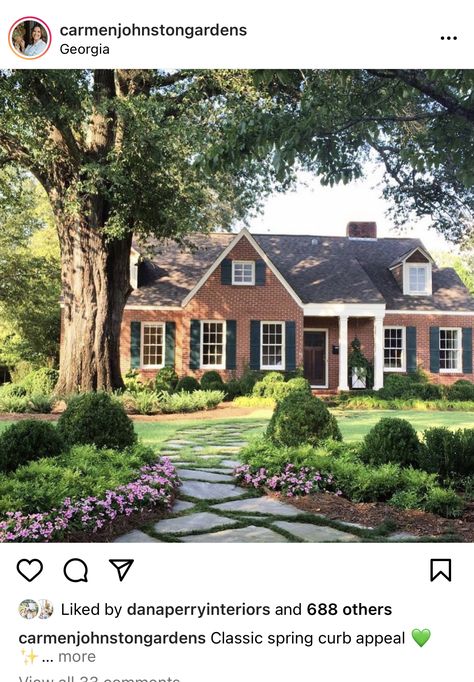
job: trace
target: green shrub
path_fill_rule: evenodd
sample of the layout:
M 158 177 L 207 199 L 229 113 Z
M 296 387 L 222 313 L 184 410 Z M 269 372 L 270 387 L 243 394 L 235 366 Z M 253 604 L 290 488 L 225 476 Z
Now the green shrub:
M 0 412 L 15 413 L 23 413 L 27 412 L 29 404 L 29 399 L 27 396 L 7 395 L 0 394 Z
M 37 394 L 48 395 L 53 393 L 59 377 L 59 372 L 55 369 L 44 367 L 37 370 L 34 370 L 29 373 L 21 380 L 20 385 L 25 389 L 26 393 L 32 395 Z
M 213 370 L 211 371 L 207 371 L 202 375 L 200 383 L 202 390 L 219 390 L 219 388 L 214 388 L 219 386 L 222 391 L 223 389 L 223 381 L 219 372 Z
M 257 381 L 253 387 L 252 395 L 256 397 L 275 397 L 274 395 L 279 385 L 284 383 L 284 376 L 279 372 L 273 371 L 267 373 L 261 380 Z
M 384 377 L 384 387 L 378 391 L 378 396 L 387 399 L 412 397 L 411 388 L 414 382 L 413 377 L 409 374 L 406 375 L 402 374 L 391 373 Z
M 132 445 L 137 441 L 132 422 L 125 412 L 123 406 L 114 398 L 104 392 L 97 393 L 85 393 L 71 398 L 66 409 L 59 419 L 57 428 L 59 433 L 68 447 L 77 444 L 94 444 L 100 448 L 113 448 L 122 449 Z
M 413 489 L 406 490 L 399 490 L 393 495 L 389 501 L 394 506 L 403 509 L 422 509 L 424 505 L 424 495 Z
M 236 379 L 232 379 L 226 383 L 224 387 L 225 395 L 225 400 L 231 401 L 238 397 L 242 395 L 242 386 L 240 381 Z
M 474 429 L 460 429 L 454 432 L 445 427 L 435 427 L 424 431 L 424 437 L 425 447 L 421 463 L 423 469 L 437 474 L 442 482 L 452 477 L 462 477 L 474 475 Z
M 236 397 L 233 402 L 236 407 L 249 408 L 274 408 L 275 404 L 275 400 L 272 398 L 262 398 L 264 397 L 249 396 L 245 395 Z
M 262 375 L 262 373 L 257 371 L 246 368 L 243 374 L 240 379 L 241 390 L 243 396 L 249 396 L 253 394 L 253 389 L 255 385 Z
M 387 463 L 377 467 L 366 467 L 362 466 L 358 469 L 354 484 L 355 489 L 352 494 L 352 499 L 356 501 L 388 501 L 400 487 L 400 469 L 399 465 L 392 463 Z M 338 463 L 338 467 L 345 466 L 342 463 Z
M 190 393 L 184 391 L 173 394 L 162 394 L 159 403 L 159 408 L 161 412 L 166 413 L 195 412 L 195 411 L 213 409 L 224 399 L 225 395 L 223 391 L 204 391 L 198 390 Z
M 176 392 L 182 392 L 191 393 L 195 391 L 200 390 L 200 385 L 198 380 L 190 376 L 186 376 L 179 380 L 176 387 Z
M 27 391 L 22 385 L 10 383 L 4 383 L 0 388 L 0 397 L 23 397 L 27 395 Z
M 291 393 L 278 403 L 267 428 L 267 436 L 274 442 L 282 445 L 293 446 L 306 443 L 316 445 L 327 438 L 342 439 L 336 419 L 331 414 L 323 402 L 317 398 L 306 392 L 297 391 Z
M 0 436 L 0 471 L 4 472 L 13 471 L 19 466 L 30 461 L 46 457 L 55 457 L 60 454 L 63 448 L 62 440 L 55 427 L 49 422 L 30 420 L 26 420 L 15 423 L 6 428 Z
M 173 393 L 177 385 L 179 380 L 178 376 L 173 367 L 164 367 L 158 371 L 155 380 L 155 391 L 159 392 L 161 391 L 165 391 L 169 393 Z
M 467 380 L 463 380 L 461 379 L 446 388 L 446 395 L 449 400 L 464 401 L 474 401 L 474 383 Z
M 391 462 L 400 464 L 404 466 L 411 465 L 415 467 L 419 466 L 421 446 L 416 432 L 412 425 L 406 420 L 397 418 L 383 418 L 371 429 L 364 439 L 361 450 L 361 459 L 369 464 L 379 465 Z
M 58 506 L 68 497 L 74 500 L 89 496 L 101 496 L 105 491 L 127 483 L 134 479 L 139 469 L 144 465 L 156 461 L 156 454 L 149 448 L 139 445 L 120 451 L 105 449 L 98 449 L 92 445 L 79 445 L 58 457 L 51 459 L 42 459 L 19 467 L 14 473 L 7 475 L 0 475 L 0 513 L 15 510 L 20 510 L 26 513 L 33 513 L 50 510 Z
M 34 394 L 29 396 L 28 405 L 28 411 L 35 413 L 41 413 L 46 414 L 51 412 L 53 403 L 53 400 L 51 396 L 42 394 Z
M 135 369 L 130 369 L 125 375 L 124 379 L 123 379 L 126 391 L 133 394 L 144 389 L 145 385 L 141 380 L 139 371 Z
M 452 490 L 439 487 L 433 487 L 428 494 L 424 506 L 425 510 L 449 518 L 455 518 L 461 515 L 464 508 L 464 503 L 461 497 Z
M 147 415 L 155 414 L 159 412 L 159 397 L 157 393 L 153 392 L 146 391 L 142 391 L 136 393 L 134 397 L 134 405 L 135 409 L 138 414 Z

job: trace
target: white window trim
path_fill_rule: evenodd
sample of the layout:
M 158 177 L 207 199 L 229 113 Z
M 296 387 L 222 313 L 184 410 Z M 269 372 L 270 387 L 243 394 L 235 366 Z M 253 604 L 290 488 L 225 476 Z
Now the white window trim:
M 232 285 L 237 286 L 255 286 L 255 261 L 249 260 L 232 260 Z M 235 264 L 246 265 L 252 265 L 252 280 L 249 282 L 239 282 L 235 281 Z
M 221 370 L 226 369 L 226 345 L 227 341 L 226 324 L 226 320 L 200 320 L 200 368 L 207 370 Z M 222 364 L 216 365 L 203 365 L 203 348 L 204 344 L 203 339 L 203 326 L 208 323 L 218 323 L 223 325 L 223 359 Z
M 383 327 L 384 337 L 384 349 L 383 347 L 384 358 L 383 356 L 384 365 L 383 372 L 393 372 L 406 373 L 406 359 L 407 355 L 406 340 L 406 327 L 401 325 L 388 325 Z M 402 368 L 397 368 L 389 367 L 385 366 L 385 329 L 402 329 Z
M 160 369 L 165 366 L 166 348 L 166 337 L 165 322 L 142 321 L 141 326 L 140 356 L 140 368 L 149 370 L 156 369 Z M 152 327 L 162 327 L 163 341 L 163 354 L 162 352 L 163 362 L 160 364 L 154 364 L 152 365 L 144 364 L 144 336 L 145 326 Z
M 405 295 L 416 296 L 421 296 L 432 295 L 432 267 L 431 263 L 420 263 L 414 262 L 406 263 L 405 261 L 403 271 L 403 287 Z M 423 268 L 426 272 L 426 290 L 413 292 L 410 289 L 410 270 L 414 268 Z
M 458 335 L 459 346 L 457 351 L 458 367 L 451 369 L 445 369 L 439 368 L 439 372 L 442 374 L 463 374 L 462 359 L 463 352 L 462 343 L 462 328 L 450 327 L 439 327 L 438 348 L 440 354 L 441 351 L 440 343 L 441 335 L 441 331 L 456 331 Z
M 329 386 L 328 382 L 329 378 L 329 350 L 328 346 L 329 336 L 329 332 L 328 328 L 309 328 L 305 327 L 303 331 L 306 332 L 325 332 L 325 374 L 326 380 L 325 384 L 321 385 L 315 385 L 311 384 L 311 388 L 318 389 L 327 389 Z
M 260 322 L 260 369 L 263 370 L 281 371 L 285 371 L 286 367 L 286 326 L 285 322 L 280 320 L 276 321 L 271 321 L 265 320 Z M 282 366 L 272 366 L 263 364 L 263 325 L 267 324 L 280 324 L 282 327 Z

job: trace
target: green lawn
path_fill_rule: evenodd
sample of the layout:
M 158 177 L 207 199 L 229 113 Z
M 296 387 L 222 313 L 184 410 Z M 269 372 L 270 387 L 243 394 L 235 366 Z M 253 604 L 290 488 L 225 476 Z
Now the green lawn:
M 344 440 L 349 442 L 360 441 L 370 429 L 384 416 L 401 418 L 409 420 L 419 433 L 432 426 L 445 426 L 452 429 L 463 428 L 474 428 L 474 413 L 470 412 L 438 411 L 425 411 L 405 410 L 401 411 L 389 410 L 368 410 L 341 412 L 336 410 L 334 413 L 338 420 Z M 161 447 L 164 441 L 173 438 L 177 431 L 199 425 L 205 427 L 225 423 L 230 420 L 206 420 L 189 418 L 189 420 L 150 422 L 139 421 L 135 422 L 135 429 L 145 444 L 156 447 Z M 257 410 L 252 414 L 246 417 L 239 417 L 237 421 L 243 421 L 247 424 L 255 422 L 255 428 L 246 433 L 256 435 L 262 430 L 261 425 L 262 419 L 268 418 L 269 410 Z M 0 422 L 0 432 L 7 426 L 12 422 Z

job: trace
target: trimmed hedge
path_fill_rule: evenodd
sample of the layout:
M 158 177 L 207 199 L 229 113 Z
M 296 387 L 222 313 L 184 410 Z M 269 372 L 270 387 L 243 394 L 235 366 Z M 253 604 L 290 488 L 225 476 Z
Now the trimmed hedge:
M 186 376 L 179 380 L 176 389 L 177 394 L 181 392 L 191 393 L 195 391 L 200 390 L 200 385 L 198 380 L 190 376 Z
M 48 422 L 33 420 L 25 420 L 13 424 L 5 429 L 0 436 L 0 472 L 8 472 L 16 470 L 19 466 L 38 459 L 58 456 L 63 449 L 63 442 L 56 428 Z
M 421 447 L 416 431 L 407 420 L 396 418 L 383 418 L 365 435 L 360 454 L 361 458 L 364 462 L 376 465 L 382 465 L 388 463 L 396 463 L 401 465 L 418 467 L 420 463 Z
M 309 393 L 302 391 L 294 391 L 278 402 L 267 429 L 267 437 L 275 443 L 287 446 L 294 446 L 302 444 L 317 445 L 320 441 L 330 438 L 337 440 L 343 440 L 336 420 L 323 402 Z

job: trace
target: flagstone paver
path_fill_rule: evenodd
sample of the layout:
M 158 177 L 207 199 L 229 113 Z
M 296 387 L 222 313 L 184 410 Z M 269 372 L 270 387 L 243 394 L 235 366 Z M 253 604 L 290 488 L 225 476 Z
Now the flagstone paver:
M 178 468 L 177 472 L 179 476 L 182 480 L 202 480 L 212 482 L 227 482 L 234 483 L 234 477 L 228 474 L 224 473 L 214 473 L 202 470 L 196 469 L 186 469 Z
M 150 543 L 163 542 L 139 530 L 133 530 L 119 537 L 112 542 L 117 543 Z
M 195 505 L 194 503 L 183 500 L 176 500 L 173 506 L 172 512 L 174 513 L 178 513 L 192 509 Z
M 154 524 L 154 530 L 158 533 L 188 533 L 194 531 L 209 531 L 217 527 L 235 525 L 236 521 L 219 515 L 207 512 L 189 514 L 184 516 L 162 520 Z
M 270 497 L 257 497 L 216 504 L 213 508 L 223 511 L 229 511 L 245 513 L 259 513 L 280 516 L 297 516 L 302 512 L 294 507 L 282 503 Z
M 207 482 L 186 480 L 180 488 L 180 494 L 189 497 L 202 500 L 219 499 L 241 497 L 248 492 L 244 489 L 228 483 L 213 483 Z
M 276 521 L 272 525 L 284 530 L 301 539 L 307 542 L 359 542 L 360 538 L 352 534 L 341 531 L 328 526 L 323 526 L 315 525 L 310 523 L 298 522 Z
M 288 542 L 287 538 L 270 529 L 251 525 L 244 528 L 228 529 L 206 534 L 186 536 L 180 538 L 182 542 L 191 543 L 265 543 Z

